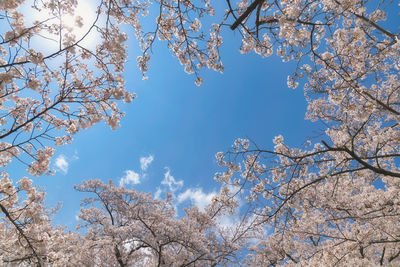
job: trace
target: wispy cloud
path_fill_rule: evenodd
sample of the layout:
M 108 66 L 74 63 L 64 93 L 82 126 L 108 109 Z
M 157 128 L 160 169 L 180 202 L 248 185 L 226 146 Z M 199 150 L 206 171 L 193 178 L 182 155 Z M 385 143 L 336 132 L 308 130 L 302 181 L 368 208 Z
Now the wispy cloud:
M 154 159 L 153 155 L 149 155 L 148 157 L 141 157 L 140 160 L 140 167 L 142 171 L 146 171 L 149 166 Z
M 160 187 L 158 187 L 156 192 L 154 194 L 154 199 L 160 199 L 162 191 Z
M 174 192 L 179 189 L 183 186 L 183 180 L 178 180 L 180 181 L 175 180 L 175 178 L 171 175 L 170 170 L 168 167 L 165 167 L 166 171 L 164 174 L 164 178 L 161 182 L 161 184 L 166 186 L 169 188 L 170 192 Z
M 154 159 L 154 155 L 150 155 L 146 157 L 144 156 L 139 158 L 140 164 L 140 169 L 141 169 L 140 173 L 136 172 L 133 170 L 127 170 L 125 171 L 125 175 L 120 179 L 119 184 L 120 186 L 140 184 L 142 181 L 147 175 L 146 171 Z
M 81 214 L 81 210 L 77 211 L 75 215 L 75 219 L 76 221 L 80 221 L 81 220 L 79 216 Z
M 75 149 L 74 154 L 72 157 L 73 160 L 78 160 L 79 158 L 77 149 L 76 151 Z
M 140 175 L 132 170 L 126 170 L 125 173 L 125 175 L 121 178 L 119 183 L 121 187 L 122 186 L 132 184 L 134 184 L 132 185 L 138 184 L 141 182 L 140 179 Z
M 55 159 L 55 163 L 56 169 L 60 171 L 65 175 L 68 173 L 69 164 L 66 157 L 64 155 L 60 155 Z
M 186 191 L 178 195 L 177 200 L 179 204 L 185 201 L 189 200 L 196 206 L 201 210 L 204 211 L 204 208 L 212 201 L 213 197 L 217 195 L 217 193 L 215 192 L 208 193 L 208 194 L 203 192 L 202 188 L 188 188 Z

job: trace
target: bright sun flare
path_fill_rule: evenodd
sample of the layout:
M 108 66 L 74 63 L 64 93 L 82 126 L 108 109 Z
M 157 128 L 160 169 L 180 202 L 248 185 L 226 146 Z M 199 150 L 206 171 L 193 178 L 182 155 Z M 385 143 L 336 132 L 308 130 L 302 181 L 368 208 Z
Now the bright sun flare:
M 78 39 L 84 36 L 87 32 L 93 23 L 95 19 L 95 14 L 94 9 L 87 0 L 78 0 L 78 5 L 75 10 L 74 15 L 64 15 L 63 20 L 63 25 L 72 28 L 72 32 Z
M 75 35 L 76 39 L 77 40 L 81 39 L 87 33 L 94 22 L 96 18 L 96 14 L 94 5 L 93 1 L 87 0 L 78 0 L 78 4 L 75 10 L 73 15 L 67 14 L 62 15 L 62 23 L 64 27 L 63 34 L 67 33 L 67 28 L 70 29 L 72 34 Z M 45 11 L 44 10 L 40 12 L 32 9 L 32 20 L 44 21 L 53 16 Z M 95 31 L 91 31 L 84 39 L 81 44 L 86 46 L 93 45 L 95 38 Z M 58 40 L 58 37 L 53 36 L 45 34 L 48 39 Z M 50 42 L 49 40 L 49 44 L 44 44 L 47 46 L 52 46 L 56 45 L 56 42 Z

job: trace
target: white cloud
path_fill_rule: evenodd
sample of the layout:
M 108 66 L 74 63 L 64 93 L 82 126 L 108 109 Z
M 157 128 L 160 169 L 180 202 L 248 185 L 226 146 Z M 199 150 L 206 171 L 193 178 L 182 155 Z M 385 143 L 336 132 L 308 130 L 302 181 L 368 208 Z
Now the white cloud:
M 63 155 L 59 155 L 55 160 L 55 165 L 57 169 L 61 171 L 64 175 L 68 173 L 69 164 L 66 157 Z
M 73 160 L 78 160 L 79 158 L 77 149 L 76 151 L 75 149 L 74 154 L 72 157 Z
M 162 192 L 162 191 L 158 186 L 157 190 L 154 195 L 154 199 L 160 199 L 161 194 Z
M 183 180 L 176 181 L 174 177 L 170 174 L 170 169 L 167 167 L 165 167 L 166 171 L 164 174 L 164 178 L 161 182 L 161 184 L 168 186 L 169 190 L 172 192 L 174 192 L 179 189 L 183 186 Z
M 219 227 L 224 228 L 233 229 L 237 227 L 240 223 L 240 219 L 238 215 L 236 214 L 232 215 L 225 215 L 221 217 L 218 217 L 217 220 Z
M 125 172 L 125 176 L 122 177 L 119 182 L 120 186 L 122 186 L 130 184 L 139 184 L 140 182 L 140 175 L 137 173 L 131 170 L 126 170 Z
M 194 188 L 196 189 L 189 188 L 184 192 L 178 195 L 178 203 L 181 203 L 187 200 L 189 200 L 196 206 L 201 210 L 204 211 L 204 208 L 212 201 L 213 197 L 217 195 L 216 192 L 212 192 L 208 194 L 204 193 L 202 189 L 200 188 Z
M 146 157 L 140 157 L 140 166 L 141 170 L 140 174 L 132 170 L 127 170 L 125 171 L 125 175 L 121 178 L 119 182 L 120 186 L 123 186 L 131 184 L 132 185 L 140 184 L 142 179 L 143 179 L 147 176 L 146 171 L 149 166 L 154 159 L 154 155 L 150 155 Z
M 146 171 L 148 167 L 154 159 L 153 155 L 149 155 L 148 157 L 141 157 L 140 160 L 140 167 L 142 171 Z
M 78 221 L 80 221 L 81 220 L 79 216 L 81 212 L 79 211 L 78 211 L 75 216 L 75 220 Z

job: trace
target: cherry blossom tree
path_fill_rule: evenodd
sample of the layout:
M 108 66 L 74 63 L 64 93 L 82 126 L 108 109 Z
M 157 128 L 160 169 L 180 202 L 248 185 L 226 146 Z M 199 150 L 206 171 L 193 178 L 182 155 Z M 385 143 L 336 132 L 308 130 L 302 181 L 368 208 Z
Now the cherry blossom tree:
M 104 266 L 221 266 L 234 263 L 238 261 L 237 253 L 242 249 L 239 245 L 249 237 L 245 231 L 248 228 L 238 227 L 231 229 L 220 227 L 217 222 L 217 218 L 223 214 L 220 204 L 211 205 L 203 212 L 196 207 L 191 207 L 185 210 L 185 216 L 176 217 L 176 209 L 173 204 L 172 196 L 168 194 L 165 200 L 152 199 L 151 194 L 142 193 L 122 187 L 115 186 L 111 180 L 108 185 L 98 180 L 89 180 L 76 187 L 77 190 L 91 194 L 91 196 L 83 200 L 80 216 L 81 227 L 87 230 L 83 247 L 82 265 L 91 266 L 92 264 Z
M 214 12 L 208 1 L 204 0 L 195 5 L 188 1 L 157 1 L 159 12 L 152 17 L 157 21 L 153 28 L 147 31 L 142 29 L 141 20 L 148 15 L 150 1 L 101 0 L 93 2 L 95 17 L 83 26 L 83 17 L 75 16 L 73 22 L 68 18 L 74 15 L 78 5 L 76 0 L 62 1 L 57 0 L 31 1 L 0 1 L 0 109 L 0 166 L 5 167 L 15 159 L 28 167 L 27 171 L 33 175 L 52 174 L 49 165 L 56 146 L 70 143 L 74 134 L 101 121 L 116 129 L 123 114 L 118 107 L 118 101 L 131 102 L 136 95 L 126 89 L 123 75 L 125 62 L 127 58 L 127 34 L 121 31 L 122 24 L 131 26 L 142 48 L 142 53 L 137 59 L 139 68 L 145 76 L 152 47 L 156 39 L 166 41 L 173 54 L 185 68 L 186 72 L 196 74 L 196 85 L 201 83 L 198 69 L 206 67 L 221 71 L 222 67 L 217 50 L 222 42 L 218 34 L 220 28 L 216 26 L 207 35 L 201 31 L 201 23 L 199 19 Z M 44 206 L 44 192 L 31 185 L 32 181 L 24 177 L 15 184 L 3 171 L 0 203 L 1 215 L 1 262 L 11 265 L 64 266 L 68 264 L 83 265 L 103 264 L 103 260 L 111 265 L 128 265 L 134 262 L 163 264 L 177 259 L 184 265 L 211 265 L 232 261 L 235 249 L 222 245 L 228 239 L 216 228 L 214 219 L 193 208 L 187 211 L 186 219 L 174 219 L 174 210 L 170 201 L 153 201 L 149 195 L 128 191 L 111 185 L 107 187 L 97 181 L 91 181 L 78 188 L 82 191 L 96 192 L 103 204 L 103 210 L 115 205 L 122 205 L 111 210 L 109 226 L 96 235 L 94 230 L 99 228 L 97 217 L 90 218 L 89 211 L 83 210 L 82 218 L 87 224 L 87 234 L 67 233 L 64 229 L 53 226 L 50 215 L 54 212 Z M 136 214 L 124 213 L 127 206 L 137 207 Z M 78 249 L 87 245 L 87 252 L 101 252 L 96 254 L 84 254 Z M 119 236 L 118 232 L 132 230 L 124 236 Z M 136 224 L 126 224 L 127 219 L 133 219 Z M 104 239 L 105 243 L 96 243 L 93 239 Z M 33 17 L 35 12 L 41 15 L 39 19 Z M 153 224 L 159 222 L 160 230 Z M 76 28 L 83 28 L 78 35 Z M 35 11 L 28 15 L 27 9 Z M 114 215 L 118 224 L 113 223 Z M 145 210 L 154 208 L 153 212 Z
M 248 239 L 255 236 L 244 220 L 233 226 L 222 226 L 218 220 L 225 215 L 227 210 L 222 201 L 210 203 L 203 212 L 196 207 L 190 207 L 185 210 L 185 216 L 177 216 L 172 196 L 167 194 L 166 199 L 153 199 L 151 194 L 142 193 L 109 183 L 105 184 L 99 180 L 89 180 L 74 188 L 90 195 L 82 201 L 82 207 L 79 216 L 80 225 L 72 232 L 60 226 L 54 226 L 52 216 L 56 210 L 50 210 L 44 206 L 44 193 L 32 185 L 32 181 L 25 177 L 14 186 L 7 173 L 3 172 L 0 181 L 0 192 L 2 196 L 0 203 L 1 216 L 0 223 L 0 263 L 12 266 L 220 266 L 238 264 L 243 260 L 238 255 L 244 249 Z M 229 200 L 231 207 L 234 201 Z
M 75 16 L 75 25 L 67 25 L 72 21 L 67 16 L 73 16 L 78 3 L 74 0 L 66 1 L 52 0 L 38 1 L 34 0 L 29 3 L 32 9 L 43 15 L 40 20 L 36 20 L 21 12 L 23 1 L 2 1 L 0 5 L 0 20 L 2 27 L 0 34 L 0 95 L 2 112 L 0 119 L 0 163 L 4 168 L 14 157 L 28 165 L 28 171 L 34 175 L 49 173 L 49 163 L 55 149 L 51 147 L 71 142 L 72 136 L 80 130 L 85 129 L 102 120 L 106 122 L 112 129 L 116 129 L 123 114 L 118 108 L 117 101 L 131 102 L 135 95 L 126 89 L 123 76 L 124 66 L 127 56 L 127 34 L 121 31 L 121 24 L 131 26 L 144 52 L 137 59 L 139 69 L 145 73 L 148 69 L 151 49 L 156 39 L 166 41 L 173 54 L 177 57 L 187 73 L 195 73 L 197 85 L 202 82 L 198 71 L 205 66 L 222 72 L 222 64 L 217 50 L 222 41 L 218 34 L 220 28 L 214 25 L 210 33 L 201 32 L 201 23 L 199 19 L 214 12 L 208 1 L 204 0 L 195 5 L 189 1 L 157 1 L 160 11 L 152 16 L 156 21 L 155 26 L 147 31 L 142 28 L 142 20 L 149 12 L 150 1 L 99 0 L 93 3 L 95 17 L 84 25 L 80 16 Z M 78 27 L 83 27 L 83 33 L 75 34 Z
M 382 22 L 393 18 L 393 10 L 399 7 L 392 1 L 381 1 L 372 3 L 368 1 L 272 1 L 256 0 L 249 4 L 243 0 L 235 7 L 228 0 L 229 16 L 234 16 L 235 22 L 230 26 L 242 34 L 243 39 L 241 51 L 245 53 L 253 51 L 263 56 L 270 56 L 275 49 L 284 60 L 294 60 L 298 62 L 297 69 L 288 80 L 288 87 L 297 87 L 301 78 L 306 77 L 305 91 L 308 104 L 307 119 L 322 122 L 323 139 L 313 145 L 311 140 L 302 148 L 291 148 L 285 144 L 281 135 L 274 139 L 275 146 L 273 150 L 261 149 L 247 140 L 237 139 L 231 152 L 217 154 L 217 159 L 227 170 L 215 177 L 218 181 L 238 188 L 246 197 L 260 225 L 271 229 L 253 247 L 247 258 L 251 266 L 281 265 L 332 266 L 357 266 L 398 265 L 400 261 L 399 188 L 399 86 L 400 46 L 398 29 Z
M 2 172 L 0 208 L 2 212 L 1 239 L 8 241 L 1 245 L 0 257 L 4 263 L 19 265 L 64 265 L 67 260 L 77 265 L 92 265 L 127 266 L 135 263 L 153 265 L 220 265 L 238 263 L 239 251 L 251 242 L 252 246 L 246 249 L 245 264 L 252 266 L 301 265 L 313 266 L 330 265 L 357 266 L 398 265 L 400 261 L 399 171 L 399 90 L 400 46 L 398 29 L 391 23 L 398 4 L 390 0 L 371 1 L 363 0 L 241 0 L 237 2 L 226 0 L 227 9 L 224 15 L 208 27 L 207 18 L 215 13 L 212 2 L 207 0 L 154 0 L 158 8 L 153 29 L 145 29 L 142 22 L 149 13 L 151 1 L 100 0 L 96 2 L 96 17 L 79 37 L 65 21 L 66 16 L 73 14 L 78 1 L 32 0 L 32 8 L 50 15 L 32 23 L 20 9 L 24 1 L 5 1 L 0 3 L 0 147 L 0 163 L 3 168 L 16 159 L 26 164 L 30 173 L 36 175 L 50 173 L 49 164 L 55 146 L 71 142 L 73 134 L 103 120 L 114 130 L 123 114 L 118 107 L 118 101 L 131 102 L 135 95 L 126 89 L 123 77 L 127 35 L 121 31 L 121 24 L 131 25 L 143 51 L 136 59 L 145 79 L 154 42 L 163 40 L 188 73 L 194 73 L 197 85 L 201 83 L 200 70 L 206 68 L 224 71 L 218 50 L 222 43 L 221 30 L 227 26 L 241 34 L 241 53 L 254 52 L 264 57 L 276 54 L 286 61 L 297 61 L 297 67 L 288 79 L 288 86 L 295 88 L 306 78 L 304 87 L 308 106 L 306 119 L 322 122 L 322 140 L 309 140 L 304 147 L 292 148 L 285 144 L 282 136 L 275 137 L 273 150 L 262 149 L 246 140 L 237 139 L 231 152 L 217 154 L 217 161 L 226 169 L 215 177 L 224 186 L 215 201 L 203 212 L 190 207 L 183 218 L 176 218 L 172 199 L 154 200 L 150 195 L 94 180 L 86 181 L 76 189 L 94 195 L 85 200 L 80 216 L 85 234 L 69 233 L 51 225 L 50 212 L 43 205 L 43 195 L 25 177 L 14 186 L 7 173 Z M 227 211 L 237 212 L 237 199 L 241 196 L 247 198 L 246 213 L 239 212 L 239 227 L 227 234 L 216 219 Z M 49 39 L 56 44 L 53 49 L 44 49 L 39 44 Z M 98 41 L 89 46 L 85 41 L 93 34 Z M 82 26 L 82 18 L 76 17 L 77 26 Z
M 44 201 L 45 193 L 32 185 L 32 181 L 25 177 L 18 181 L 17 185 L 13 185 L 12 180 L 4 170 L 1 175 L 0 184 L 0 191 L 1 195 L 0 204 L 1 215 L 0 222 L 0 261 L 2 265 L 7 266 L 66 266 L 71 263 L 72 255 L 77 255 L 76 250 L 79 246 L 81 238 L 78 233 L 70 232 L 66 232 L 63 227 L 55 227 L 52 223 L 52 216 L 56 210 L 54 209 L 50 210 L 44 206 Z

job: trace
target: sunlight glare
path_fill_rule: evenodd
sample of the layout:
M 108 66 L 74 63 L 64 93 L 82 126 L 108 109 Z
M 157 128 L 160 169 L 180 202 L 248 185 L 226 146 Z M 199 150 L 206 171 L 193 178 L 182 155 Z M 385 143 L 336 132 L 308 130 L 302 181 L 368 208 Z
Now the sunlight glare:
M 70 15 L 68 14 L 64 15 L 63 20 L 63 26 L 71 29 L 73 34 L 79 39 L 83 37 L 87 33 L 94 22 L 96 18 L 95 10 L 90 4 L 91 1 L 83 0 L 79 0 L 76 9 L 75 7 L 74 15 Z M 94 34 L 88 34 L 91 35 L 86 37 L 90 37 Z M 88 39 L 84 42 L 90 42 Z
M 96 19 L 96 10 L 94 1 L 88 0 L 78 0 L 78 3 L 72 15 L 68 14 L 62 14 L 62 23 L 63 27 L 62 34 L 64 39 L 66 34 L 71 33 L 75 36 L 75 40 L 79 40 L 84 37 L 80 44 L 86 47 L 92 47 L 95 43 L 97 31 L 94 29 L 90 29 L 95 21 Z M 54 15 L 48 13 L 43 10 L 39 12 L 33 9 L 32 10 L 32 21 L 44 21 L 52 17 L 51 23 L 57 23 L 58 18 L 54 18 Z M 45 44 L 42 42 L 46 47 L 52 47 L 58 46 L 59 42 L 59 37 L 54 34 L 45 33 L 41 35 L 50 41 Z

